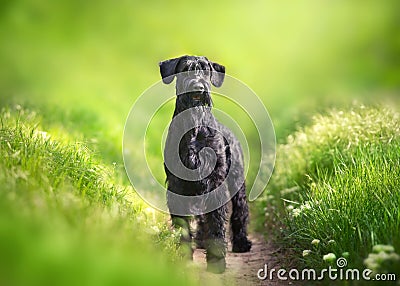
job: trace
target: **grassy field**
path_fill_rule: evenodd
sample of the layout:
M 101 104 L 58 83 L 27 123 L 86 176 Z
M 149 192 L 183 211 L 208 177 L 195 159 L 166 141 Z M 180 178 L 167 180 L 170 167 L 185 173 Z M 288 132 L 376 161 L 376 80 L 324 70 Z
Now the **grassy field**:
M 121 144 L 125 120 L 134 101 L 150 86 L 159 80 L 158 61 L 185 54 L 203 55 L 226 66 L 228 74 L 241 80 L 254 90 L 267 107 L 274 124 L 278 143 L 276 169 L 263 196 L 251 205 L 253 226 L 279 240 L 288 252 L 286 259 L 304 266 L 321 268 L 330 263 L 323 260 L 324 255 L 332 253 L 337 257 L 348 253 L 349 264 L 356 267 L 374 266 L 378 270 L 399 271 L 395 253 L 399 254 L 399 151 L 400 61 L 399 2 L 394 0 L 374 1 L 339 1 L 324 3 L 314 0 L 245 3 L 238 1 L 204 1 L 200 4 L 181 1 L 121 1 L 117 4 L 102 0 L 96 2 L 33 0 L 18 0 L 0 3 L 0 106 L 1 110 L 0 151 L 0 285 L 38 285 L 55 284 L 104 285 L 127 284 L 150 285 L 197 285 L 189 270 L 184 273 L 176 269 L 183 267 L 176 244 L 180 234 L 169 231 L 168 216 L 152 209 L 141 200 L 130 186 L 123 167 Z M 159 143 L 148 149 L 149 166 L 159 166 L 160 159 Z M 234 115 L 237 108 L 216 100 L 217 107 Z M 245 130 L 251 145 L 257 133 L 251 128 Z M 373 245 L 387 245 L 388 257 Z M 258 170 L 251 167 L 248 176 L 253 178 Z
M 335 110 L 326 115 L 315 116 L 311 125 L 300 130 L 288 138 L 288 143 L 279 146 L 277 163 L 274 175 L 265 194 L 264 201 L 269 219 L 269 226 L 282 229 L 274 233 L 284 239 L 285 248 L 293 250 L 294 259 L 306 266 L 320 269 L 328 267 L 332 262 L 326 255 L 332 252 L 336 258 L 345 257 L 351 267 L 361 269 L 368 267 L 378 273 L 386 272 L 399 274 L 400 264 L 400 219 L 399 172 L 400 158 L 399 147 L 400 131 L 399 126 L 400 114 L 392 110 L 380 107 L 366 107 L 362 106 L 348 110 Z M 383 250 L 380 256 L 370 255 L 375 245 L 387 245 L 397 251 L 387 256 Z
M 180 268 L 179 257 L 176 247 L 179 235 L 169 229 L 166 216 L 148 207 L 142 201 L 128 185 L 123 185 L 116 181 L 118 177 L 113 169 L 99 162 L 95 155 L 82 143 L 70 141 L 68 137 L 54 136 L 42 129 L 35 113 L 19 106 L 15 109 L 5 109 L 1 110 L 0 151 L 2 160 L 0 164 L 1 199 L 0 224 L 1 273 L 0 284 L 5 285 L 106 285 L 124 284 L 156 285 L 161 284 L 180 285 L 190 283 L 190 277 L 172 267 Z

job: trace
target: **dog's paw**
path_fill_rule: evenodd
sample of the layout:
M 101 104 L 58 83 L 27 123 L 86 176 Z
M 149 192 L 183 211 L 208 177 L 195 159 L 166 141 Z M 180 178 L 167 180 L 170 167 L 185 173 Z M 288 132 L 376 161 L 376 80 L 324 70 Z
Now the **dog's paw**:
M 242 238 L 235 240 L 233 240 L 232 245 L 232 252 L 238 253 L 242 253 L 250 251 L 252 244 L 252 242 L 245 237 L 242 237 Z
M 212 258 L 207 261 L 207 271 L 212 273 L 219 274 L 223 273 L 225 271 L 226 267 L 226 263 L 225 258 Z

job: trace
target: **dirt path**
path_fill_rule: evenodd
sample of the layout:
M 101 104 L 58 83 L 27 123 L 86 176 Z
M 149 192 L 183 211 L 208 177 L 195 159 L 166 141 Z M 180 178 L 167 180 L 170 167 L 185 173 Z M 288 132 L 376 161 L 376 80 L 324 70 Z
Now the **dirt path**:
M 200 249 L 196 249 L 194 253 L 194 263 L 199 268 L 200 278 L 200 285 L 214 286 L 215 285 L 236 285 L 240 286 L 255 285 L 271 285 L 275 286 L 286 285 L 294 285 L 286 281 L 268 280 L 263 281 L 257 278 L 257 273 L 260 268 L 264 268 L 264 264 L 267 264 L 269 269 L 274 268 L 280 268 L 277 256 L 279 255 L 277 249 L 271 244 L 265 241 L 263 237 L 259 234 L 254 234 L 249 236 L 253 244 L 251 251 L 247 253 L 234 253 L 230 252 L 231 246 L 229 245 L 226 259 L 227 263 L 227 271 L 223 274 L 213 274 L 205 271 L 206 267 L 205 256 L 204 250 Z

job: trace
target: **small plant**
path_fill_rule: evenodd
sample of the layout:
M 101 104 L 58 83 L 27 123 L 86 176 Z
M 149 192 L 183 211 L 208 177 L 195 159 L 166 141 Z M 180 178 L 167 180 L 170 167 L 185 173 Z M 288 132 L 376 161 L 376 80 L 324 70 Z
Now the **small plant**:
M 333 253 L 329 253 L 323 256 L 323 261 L 325 261 L 331 263 L 335 262 L 336 260 L 336 255 Z
M 372 250 L 372 252 L 368 254 L 368 257 L 364 261 L 365 266 L 373 271 L 374 275 L 382 273 L 395 273 L 399 274 L 400 264 L 400 257 L 395 251 L 394 247 L 391 245 L 375 245 Z
M 315 239 L 313 240 L 312 240 L 311 244 L 314 245 L 319 245 L 320 241 L 319 239 Z

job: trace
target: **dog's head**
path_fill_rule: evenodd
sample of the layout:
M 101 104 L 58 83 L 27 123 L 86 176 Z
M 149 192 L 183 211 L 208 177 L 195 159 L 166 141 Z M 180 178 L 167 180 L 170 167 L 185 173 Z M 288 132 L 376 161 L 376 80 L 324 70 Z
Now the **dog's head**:
M 181 57 L 167 60 L 160 63 L 160 71 L 164 84 L 170 84 L 176 76 L 177 80 L 176 85 L 177 100 L 184 106 L 187 108 L 204 105 L 207 106 L 211 106 L 211 98 L 210 96 L 211 86 L 220 87 L 224 81 L 225 73 L 225 67 L 219 64 L 209 61 L 206 57 L 192 56 L 183 56 Z

